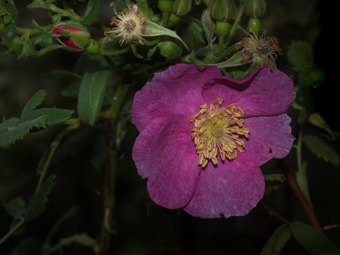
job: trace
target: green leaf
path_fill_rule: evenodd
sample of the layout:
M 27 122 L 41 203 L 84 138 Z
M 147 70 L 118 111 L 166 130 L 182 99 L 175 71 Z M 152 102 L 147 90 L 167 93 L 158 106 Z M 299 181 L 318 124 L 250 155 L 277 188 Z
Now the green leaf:
M 30 132 L 31 129 L 40 123 L 44 122 L 46 117 L 47 116 L 40 116 L 35 119 L 28 120 L 20 123 L 6 131 L 0 133 L 0 147 L 7 147 L 12 144 L 16 142 L 17 140 L 21 139 Z M 11 122 L 17 122 L 12 119 Z M 8 124 L 4 124 L 4 126 L 6 125 Z
M 187 50 L 189 50 L 188 46 L 185 43 L 175 32 L 157 24 L 150 21 L 151 20 L 146 20 L 145 25 L 146 25 L 145 29 L 142 34 L 142 35 L 146 37 L 163 36 L 169 36 L 178 40 L 182 43 Z
M 308 43 L 303 41 L 295 41 L 297 42 L 293 42 L 289 45 L 287 54 L 288 60 L 291 64 L 295 66 L 295 68 L 299 71 L 303 71 L 314 65 L 314 58 L 312 46 Z
M 279 255 L 281 251 L 288 241 L 290 239 L 291 235 L 289 229 L 287 225 L 281 225 L 273 234 L 267 241 L 265 245 L 262 249 L 260 255 Z
M 300 170 L 296 172 L 296 179 L 299 186 L 301 190 L 305 196 L 308 202 L 313 209 L 313 206 L 311 201 L 309 189 L 308 185 L 307 172 L 307 167 L 306 162 L 303 162 L 302 165 L 301 169 L 298 169 Z
M 282 174 L 266 174 L 264 175 L 265 179 L 265 182 L 266 192 L 268 192 L 272 190 L 278 189 L 281 184 L 285 181 L 285 176 Z
M 101 70 L 103 71 L 99 71 L 92 73 L 85 73 L 81 82 L 79 91 L 78 104 L 78 114 L 81 119 L 86 123 L 93 126 L 95 122 L 98 117 L 102 104 L 105 92 L 109 79 L 110 75 L 110 71 L 106 70 Z
M 45 117 L 44 121 L 36 123 L 35 127 L 38 128 L 46 128 L 53 125 L 61 123 L 71 118 L 71 116 L 73 112 L 72 110 L 53 108 L 40 108 L 35 110 L 34 110 L 25 114 L 21 119 L 21 121 L 25 121 L 29 120 L 34 119 L 40 116 L 45 116 Z
M 20 121 L 20 119 L 15 117 L 8 119 L 1 123 L 0 124 L 0 135 L 3 131 L 4 132 L 8 131 L 17 125 Z
M 26 114 L 34 109 L 41 104 L 44 99 L 45 99 L 46 95 L 47 94 L 45 90 L 39 90 L 32 96 L 26 104 L 21 113 L 21 117 L 25 116 L 25 114 Z
M 26 209 L 25 206 L 25 200 L 24 200 L 20 197 L 18 197 L 11 200 L 3 205 L 6 212 L 10 215 L 15 219 L 19 219 L 20 217 L 24 215 Z
M 86 24 L 90 24 L 93 20 L 95 18 L 98 16 L 102 8 L 102 6 L 105 1 L 103 0 L 89 0 L 84 15 L 80 21 Z
M 48 197 L 55 183 L 56 176 L 55 175 L 51 175 L 45 182 L 41 187 L 39 191 L 36 193 L 34 195 L 30 200 L 27 206 L 27 209 L 25 215 L 25 220 L 30 221 L 34 219 L 43 213 L 45 209 L 46 205 L 48 201 Z
M 335 166 L 339 166 L 339 158 L 335 151 L 330 147 L 321 139 L 317 137 L 313 136 L 304 136 L 303 139 L 304 144 L 316 155 L 320 158 L 321 158 Z
M 340 248 L 337 246 L 324 235 L 312 227 L 306 224 L 299 222 L 294 222 L 290 224 L 290 229 L 292 234 L 299 243 L 303 247 L 309 252 L 314 255 L 336 255 L 340 254 Z
M 331 140 L 335 140 L 336 138 L 336 137 L 333 131 L 329 125 L 327 123 L 320 113 L 317 112 L 310 115 L 308 121 L 315 126 L 324 130 L 327 131 L 331 138 Z

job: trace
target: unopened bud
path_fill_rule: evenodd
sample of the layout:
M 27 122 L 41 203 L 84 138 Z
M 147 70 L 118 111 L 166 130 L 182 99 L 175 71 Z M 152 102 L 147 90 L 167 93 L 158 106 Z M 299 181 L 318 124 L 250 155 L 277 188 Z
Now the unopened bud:
M 246 0 L 245 3 L 245 8 L 244 10 L 246 14 L 250 17 L 257 18 L 259 18 L 263 16 L 266 10 L 266 1 L 264 0 Z
M 165 41 L 167 42 L 160 42 L 158 45 L 160 52 L 161 55 L 167 59 L 172 59 L 180 57 L 182 53 L 182 49 L 175 43 L 170 41 Z
M 87 53 L 94 55 L 99 53 L 100 49 L 100 45 L 99 44 L 96 40 L 92 39 L 90 39 L 90 43 L 89 44 L 86 48 L 87 49 L 85 49 Z
M 221 37 L 222 37 L 228 34 L 228 33 L 230 29 L 230 23 L 227 21 L 216 21 L 215 28 L 216 34 Z
M 158 9 L 163 12 L 170 11 L 172 7 L 173 3 L 173 0 L 158 0 Z
M 54 31 L 58 36 L 58 38 L 62 44 L 73 50 L 80 51 L 87 47 L 89 45 L 90 41 L 90 35 L 86 28 L 83 26 L 77 23 L 62 23 L 54 27 Z
M 250 32 L 257 33 L 261 30 L 261 21 L 257 18 L 249 18 L 248 27 L 248 29 Z
M 228 14 L 227 1 L 225 0 L 216 0 L 212 5 L 211 14 L 213 19 L 214 19 L 218 21 L 222 21 L 227 19 L 228 18 Z
M 173 24 L 177 23 L 180 19 L 180 17 L 171 12 L 169 15 L 168 20 L 169 22 Z
M 174 4 L 173 2 L 172 11 L 178 16 L 184 16 L 190 12 L 192 5 L 192 0 L 175 0 Z
M 215 0 L 203 0 L 204 4 L 208 7 L 210 7 L 213 3 Z

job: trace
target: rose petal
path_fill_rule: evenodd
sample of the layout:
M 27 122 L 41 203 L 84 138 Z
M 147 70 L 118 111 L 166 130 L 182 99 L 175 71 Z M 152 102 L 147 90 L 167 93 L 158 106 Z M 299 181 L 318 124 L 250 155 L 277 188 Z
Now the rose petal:
M 219 69 L 215 67 L 207 67 L 199 70 L 195 65 L 177 64 L 163 72 L 155 74 L 154 78 L 144 86 L 142 90 L 136 93 L 132 109 L 132 118 L 139 131 L 141 131 L 151 123 L 154 119 L 168 115 L 177 114 L 186 114 L 190 120 L 190 115 L 197 113 L 203 103 L 201 95 L 201 87 L 209 80 L 213 77 L 221 75 Z
M 252 158 L 239 152 L 239 154 L 235 160 L 231 161 L 226 160 L 224 164 L 219 162 L 216 168 L 210 162 L 205 169 L 201 171 L 194 196 L 184 210 L 191 215 L 202 218 L 212 218 L 236 216 L 243 216 L 253 209 L 263 196 L 265 185 L 264 178 L 260 169 Z
M 271 70 L 268 68 L 264 68 L 252 78 L 250 85 L 249 80 L 245 80 L 249 85 L 246 87 L 242 86 L 243 90 L 230 89 L 229 82 L 230 78 L 225 76 L 224 79 L 220 78 L 219 81 L 225 80 L 223 84 L 216 84 L 210 83 L 203 88 L 202 92 L 203 100 L 207 103 L 211 103 L 219 97 L 224 98 L 224 108 L 230 104 L 235 103 L 244 110 L 246 116 L 258 116 L 277 115 L 285 112 L 295 98 L 295 93 L 292 80 L 285 74 L 277 70 Z
M 250 130 L 249 136 L 245 144 L 245 153 L 250 154 L 256 161 L 260 166 L 272 158 L 283 158 L 287 156 L 291 149 L 294 139 L 294 138 L 291 134 L 290 119 L 287 114 L 282 114 L 277 116 L 259 117 L 246 118 L 244 123 L 245 127 Z
M 175 116 L 172 118 L 157 119 L 144 129 L 137 138 L 133 150 L 133 157 L 139 174 L 144 178 L 148 177 L 148 191 L 151 198 L 155 203 L 170 209 L 180 208 L 185 206 L 191 198 L 194 192 L 199 173 L 198 158 L 194 144 L 191 138 L 191 134 L 192 124 L 187 120 L 186 116 Z

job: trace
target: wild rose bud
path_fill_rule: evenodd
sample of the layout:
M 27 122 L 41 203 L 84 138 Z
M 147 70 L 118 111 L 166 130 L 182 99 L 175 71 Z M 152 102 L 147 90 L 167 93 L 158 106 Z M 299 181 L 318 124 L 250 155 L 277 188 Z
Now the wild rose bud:
M 212 13 L 212 18 L 218 21 L 222 21 L 227 19 L 228 17 L 228 10 L 227 6 L 228 4 L 226 0 L 217 0 L 212 4 L 211 15 Z
M 89 45 L 90 41 L 90 35 L 86 28 L 79 24 L 73 23 L 63 23 L 54 27 L 54 32 L 58 35 L 58 39 L 59 41 L 70 49 L 78 51 L 80 51 L 84 49 Z
M 167 59 L 172 59 L 180 57 L 182 54 L 182 49 L 175 43 L 170 41 L 166 41 L 164 42 L 160 42 L 158 45 L 160 52 L 161 55 Z
M 169 15 L 168 20 L 171 24 L 176 24 L 178 21 L 179 23 L 180 17 L 171 12 Z
M 87 53 L 94 55 L 99 53 L 100 51 L 100 46 L 98 42 L 94 39 L 90 39 L 90 43 L 89 44 L 86 48 L 87 49 L 85 49 Z
M 172 7 L 173 3 L 173 0 L 158 0 L 158 9 L 163 12 L 170 11 Z
M 246 0 L 245 3 L 245 8 L 244 10 L 246 14 L 250 17 L 257 18 L 259 18 L 263 16 L 266 10 L 266 1 L 264 0 Z
M 175 1 L 172 7 L 172 11 L 178 16 L 184 16 L 190 12 L 192 5 L 192 0 L 175 0 Z
M 248 30 L 253 33 L 258 33 L 261 29 L 261 21 L 257 18 L 249 18 L 248 26 Z
M 215 0 L 203 0 L 204 4 L 208 7 L 210 7 L 213 3 Z
M 216 34 L 221 37 L 222 37 L 228 34 L 231 26 L 229 22 L 227 21 L 216 21 L 215 28 Z

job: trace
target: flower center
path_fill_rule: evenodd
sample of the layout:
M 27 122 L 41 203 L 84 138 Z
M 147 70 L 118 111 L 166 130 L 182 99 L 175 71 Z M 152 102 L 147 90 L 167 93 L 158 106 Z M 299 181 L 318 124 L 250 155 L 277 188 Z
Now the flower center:
M 242 136 L 248 139 L 249 130 L 244 127 L 244 118 L 243 120 L 244 111 L 239 107 L 234 104 L 230 104 L 227 108 L 219 107 L 223 102 L 223 98 L 219 98 L 212 103 L 209 108 L 207 104 L 205 104 L 200 106 L 200 110 L 198 113 L 191 116 L 191 122 L 195 121 L 193 130 L 192 131 L 192 138 L 194 141 L 196 147 L 196 151 L 199 156 L 198 164 L 203 168 L 207 165 L 210 159 L 214 165 L 217 165 L 217 155 L 219 154 L 222 161 L 226 159 L 231 160 L 235 159 L 237 156 L 237 151 L 243 152 L 245 147 L 245 142 L 239 137 Z
M 129 20 L 124 23 L 124 28 L 127 32 L 131 33 L 136 27 L 136 24 L 134 20 Z

